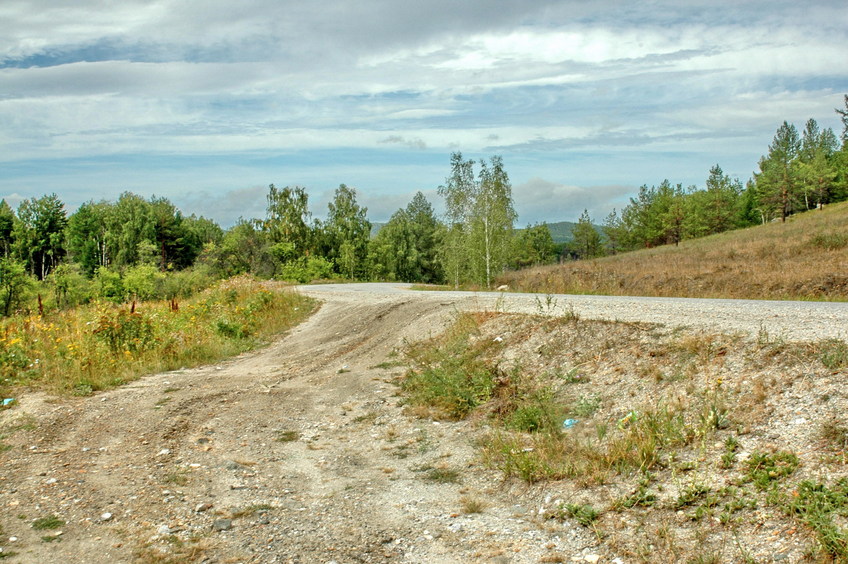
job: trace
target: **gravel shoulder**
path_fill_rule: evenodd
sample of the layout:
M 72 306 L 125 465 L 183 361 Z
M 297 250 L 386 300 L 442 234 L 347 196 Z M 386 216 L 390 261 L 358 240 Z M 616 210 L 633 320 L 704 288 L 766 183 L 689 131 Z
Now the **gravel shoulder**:
M 599 539 L 583 526 L 551 526 L 539 521 L 539 507 L 551 493 L 508 480 L 479 463 L 469 422 L 435 422 L 404 416 L 395 380 L 403 373 L 397 352 L 407 343 L 438 334 L 459 310 L 476 309 L 558 315 L 574 312 L 583 318 L 663 323 L 753 336 L 762 332 L 798 341 L 847 337 L 848 303 L 749 302 L 411 291 L 403 285 L 356 284 L 300 287 L 300 291 L 324 302 L 311 318 L 268 347 L 213 366 L 148 376 L 125 387 L 83 399 L 58 399 L 36 394 L 20 398 L 18 407 L 0 412 L 0 432 L 9 448 L 0 454 L 0 546 L 6 562 L 453 562 L 537 562 L 553 553 L 593 562 Z M 35 530 L 33 520 L 53 516 L 63 523 L 54 529 Z M 468 500 L 485 500 L 482 514 L 464 511 Z

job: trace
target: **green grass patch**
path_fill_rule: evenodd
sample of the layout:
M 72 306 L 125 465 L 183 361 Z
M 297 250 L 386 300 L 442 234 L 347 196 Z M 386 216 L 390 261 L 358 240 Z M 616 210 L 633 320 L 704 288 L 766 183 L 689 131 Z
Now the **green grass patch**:
M 32 528 L 36 530 L 50 530 L 57 529 L 65 525 L 65 522 L 54 515 L 45 517 L 34 520 L 32 524 Z
M 837 562 L 848 562 L 848 529 L 841 527 L 834 522 L 834 517 L 841 517 L 843 524 L 848 516 L 848 478 L 842 478 L 831 487 L 818 483 L 804 481 L 799 484 L 796 495 L 789 498 L 788 511 L 795 515 L 815 533 L 822 550 Z
M 586 527 L 591 527 L 594 522 L 599 518 L 600 514 L 595 508 L 587 504 L 562 504 L 558 509 L 553 512 L 552 517 L 563 521 L 568 518 L 572 518 L 580 524 Z
M 831 370 L 836 370 L 848 367 L 848 343 L 838 339 L 828 339 L 821 341 L 818 345 L 818 351 L 819 359 L 824 366 Z
M 761 490 L 769 489 L 773 484 L 790 475 L 797 469 L 800 462 L 796 454 L 784 451 L 779 451 L 772 453 L 765 453 L 756 451 L 745 462 L 745 480 L 752 482 L 754 486 Z

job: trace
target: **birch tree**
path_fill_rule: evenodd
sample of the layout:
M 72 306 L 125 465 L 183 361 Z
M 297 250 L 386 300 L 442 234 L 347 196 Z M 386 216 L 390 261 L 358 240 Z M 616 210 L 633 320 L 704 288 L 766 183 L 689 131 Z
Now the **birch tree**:
M 514 223 L 517 217 L 513 204 L 511 185 L 500 156 L 495 156 L 490 159 L 490 166 L 482 161 L 478 182 L 473 193 L 473 203 L 470 207 L 470 237 L 469 246 L 474 256 L 476 279 L 484 284 L 486 288 L 491 288 L 493 277 L 502 271 L 509 261 L 509 252 Z
M 445 214 L 446 232 L 441 251 L 441 261 L 447 278 L 457 287 L 464 277 L 464 272 L 467 265 L 467 242 L 468 236 L 467 223 L 476 190 L 473 167 L 475 161 L 463 159 L 461 152 L 453 152 L 451 156 L 451 173 L 445 184 L 438 188 L 438 194 L 445 199 Z

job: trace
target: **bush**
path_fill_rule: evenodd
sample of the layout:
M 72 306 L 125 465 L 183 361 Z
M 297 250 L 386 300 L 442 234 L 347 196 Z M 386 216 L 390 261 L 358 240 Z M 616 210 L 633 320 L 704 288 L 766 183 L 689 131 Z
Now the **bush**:
M 322 257 L 310 256 L 291 261 L 281 265 L 277 278 L 281 280 L 294 281 L 301 283 L 306 283 L 316 280 L 329 279 L 333 278 L 333 271 L 334 267 L 333 262 Z
M 160 287 L 165 277 L 156 267 L 148 264 L 141 264 L 128 269 L 125 273 L 123 279 L 123 287 L 125 295 L 125 299 L 140 300 L 150 300 L 161 296 Z
M 99 297 L 117 303 L 122 303 L 124 300 L 125 293 L 122 279 L 120 273 L 107 267 L 99 267 L 95 274 L 94 280 L 98 298 Z

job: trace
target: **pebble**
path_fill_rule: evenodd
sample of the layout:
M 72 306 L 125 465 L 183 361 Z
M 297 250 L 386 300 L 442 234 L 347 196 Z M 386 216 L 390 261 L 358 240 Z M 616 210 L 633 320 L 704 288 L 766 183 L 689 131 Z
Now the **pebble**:
M 101 521 L 105 522 L 109 521 L 113 518 L 113 514 L 109 512 L 104 512 L 100 517 Z
M 213 531 L 226 531 L 232 529 L 232 521 L 229 519 L 218 519 L 213 522 Z
M 205 502 L 198 504 L 195 508 L 195 512 L 203 512 L 211 508 L 212 508 L 212 504 L 207 502 Z
M 165 525 L 161 525 L 158 529 L 157 531 L 159 535 L 168 535 L 172 532 L 169 526 Z

